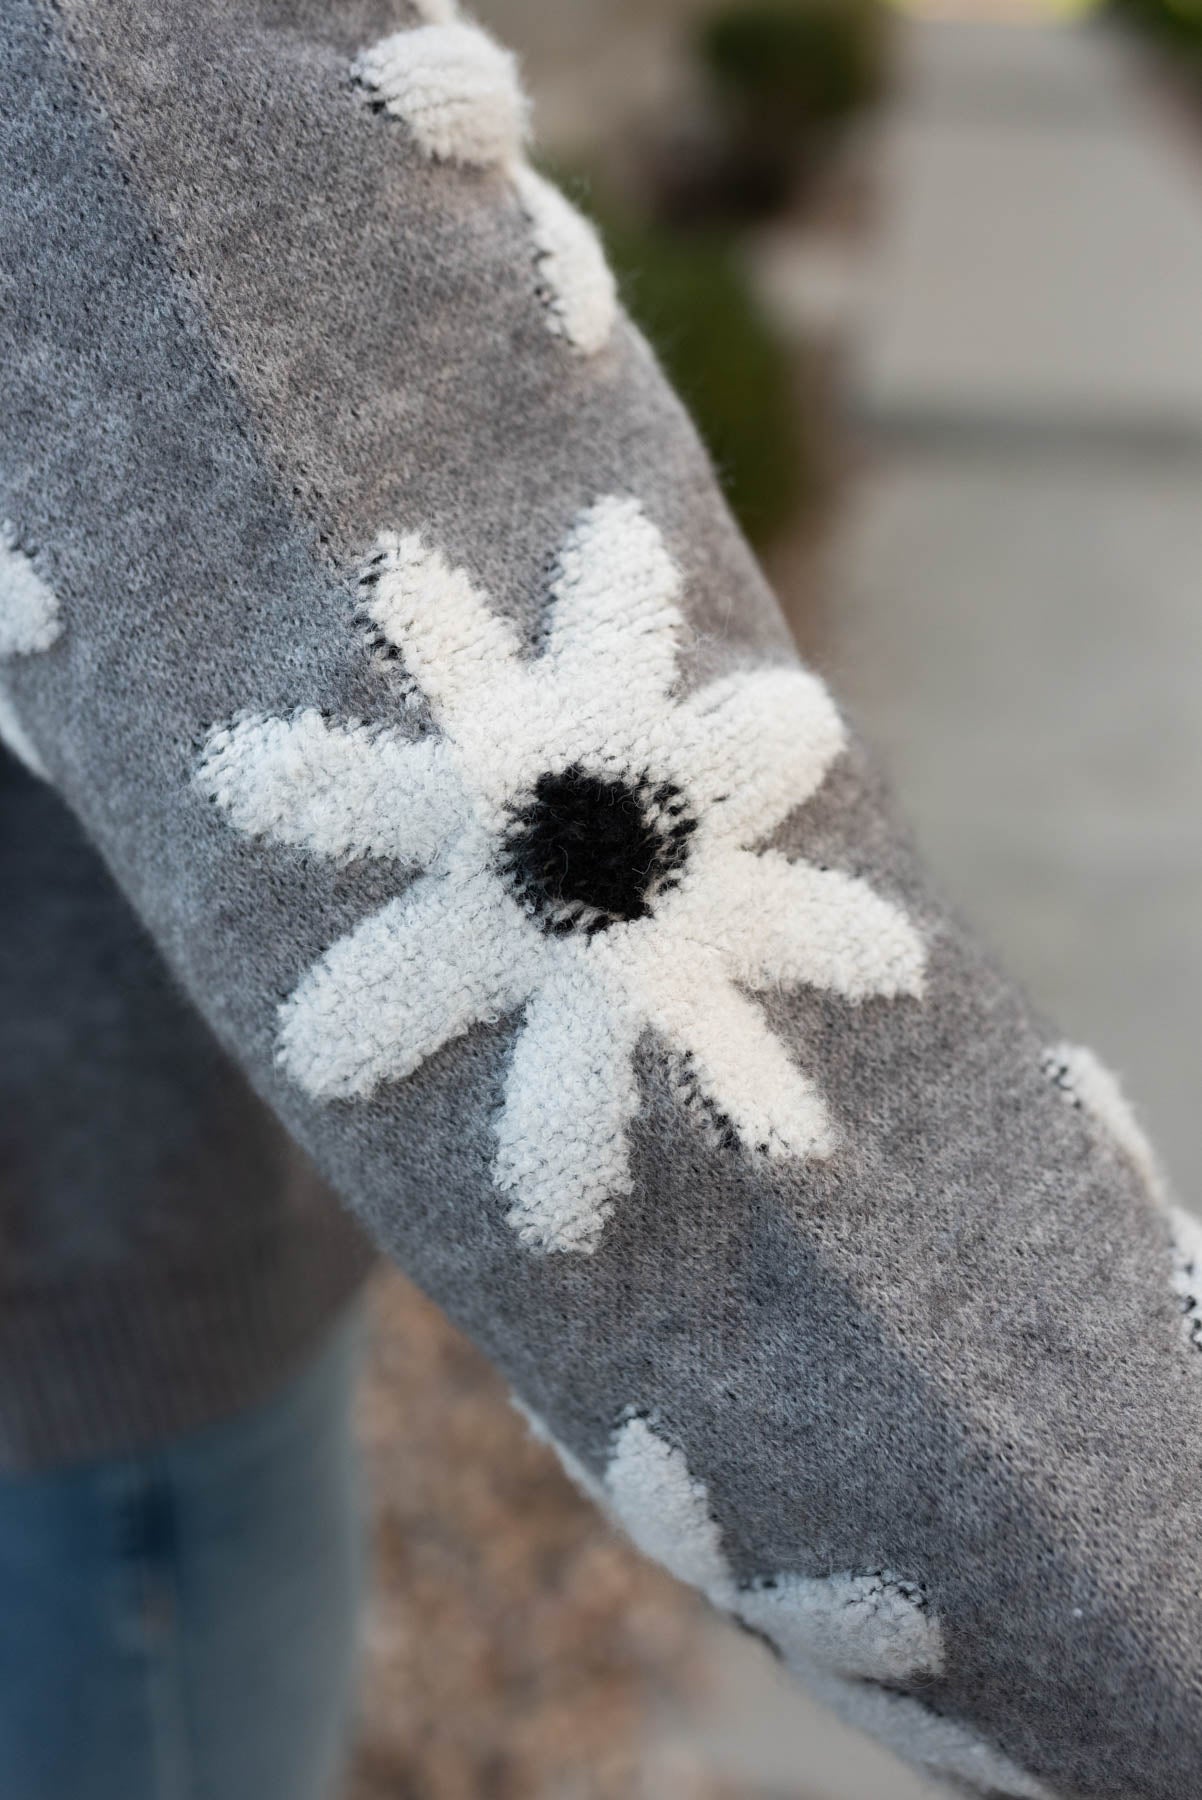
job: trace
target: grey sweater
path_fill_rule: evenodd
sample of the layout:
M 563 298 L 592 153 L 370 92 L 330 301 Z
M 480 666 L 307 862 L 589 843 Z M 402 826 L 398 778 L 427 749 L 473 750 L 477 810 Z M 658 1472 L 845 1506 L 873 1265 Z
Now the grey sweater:
M 1168 1206 L 1152 1154 L 1112 1076 L 1034 1015 L 929 893 L 863 755 L 821 684 L 797 666 L 776 606 L 718 498 L 704 455 L 647 349 L 617 311 L 594 237 L 523 159 L 524 112 L 512 64 L 444 1 L 4 0 L 0 512 L 9 522 L 0 593 L 6 731 L 61 792 L 224 1048 L 380 1241 L 492 1355 L 572 1470 L 643 1547 L 774 1646 L 818 1694 L 928 1770 L 975 1794 L 1181 1800 L 1202 1783 L 1202 1409 L 1196 1227 Z
M 276 1382 L 353 1292 L 368 1263 L 367 1244 L 175 987 L 141 926 L 60 799 L 0 749 L 0 1467 L 17 1469 L 122 1452 L 253 1402 Z

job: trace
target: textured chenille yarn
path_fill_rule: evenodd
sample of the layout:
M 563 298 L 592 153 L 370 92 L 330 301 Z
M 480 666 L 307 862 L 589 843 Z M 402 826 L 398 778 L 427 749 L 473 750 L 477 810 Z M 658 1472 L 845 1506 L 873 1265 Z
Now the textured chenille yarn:
M 0 41 L 5 403 L 0 460 L 0 681 L 6 730 L 72 806 L 191 998 L 285 1124 L 380 1242 L 490 1355 L 576 1478 L 641 1546 L 762 1637 L 828 1703 L 961 1792 L 1026 1800 L 1180 1800 L 1202 1786 L 1202 1412 L 1197 1245 L 1113 1076 L 1034 1013 L 931 894 L 867 759 L 820 681 L 798 665 L 778 610 L 720 501 L 705 455 L 647 348 L 620 313 L 593 231 L 527 164 L 528 119 L 512 61 L 452 6 L 364 0 L 10 0 Z

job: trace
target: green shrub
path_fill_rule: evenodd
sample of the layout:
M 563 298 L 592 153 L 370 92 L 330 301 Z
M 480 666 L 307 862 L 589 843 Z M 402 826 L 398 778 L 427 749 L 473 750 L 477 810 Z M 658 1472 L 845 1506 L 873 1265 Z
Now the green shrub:
M 603 214 L 599 222 L 627 306 L 653 343 L 668 375 L 684 399 L 712 455 L 731 506 L 751 540 L 763 544 L 811 503 L 820 489 L 823 464 L 814 409 L 805 407 L 806 371 L 763 314 L 728 240 L 716 235 L 682 234 Z
M 843 119 L 880 98 L 887 76 L 891 20 L 882 0 L 749 0 L 744 4 L 729 5 L 712 15 L 701 29 L 699 51 L 719 89 L 749 128 L 796 136 Z
M 1114 10 L 1171 47 L 1185 52 L 1192 64 L 1197 64 L 1202 57 L 1202 0 L 1116 0 Z

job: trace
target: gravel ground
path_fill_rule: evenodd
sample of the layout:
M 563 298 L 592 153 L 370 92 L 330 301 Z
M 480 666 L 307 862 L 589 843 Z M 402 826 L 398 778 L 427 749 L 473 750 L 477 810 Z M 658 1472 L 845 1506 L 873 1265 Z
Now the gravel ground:
M 505 1384 L 443 1316 L 398 1274 L 377 1278 L 371 1363 L 362 1397 L 361 1430 L 374 1506 L 375 1569 L 368 1621 L 361 1741 L 348 1800 L 652 1800 L 720 1800 L 725 1790 L 678 1747 L 706 1693 L 705 1631 L 701 1604 L 617 1542 L 510 1405 Z

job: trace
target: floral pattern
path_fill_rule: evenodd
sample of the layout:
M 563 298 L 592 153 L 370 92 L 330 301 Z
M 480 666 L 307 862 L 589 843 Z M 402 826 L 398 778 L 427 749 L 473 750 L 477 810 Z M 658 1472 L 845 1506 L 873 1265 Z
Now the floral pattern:
M 907 917 L 858 878 L 756 847 L 818 787 L 846 741 L 842 721 L 818 678 L 796 667 L 749 668 L 677 698 L 681 577 L 656 528 L 633 499 L 608 496 L 582 514 L 561 553 L 540 653 L 525 655 L 512 628 L 467 577 L 414 535 L 383 534 L 361 573 L 362 606 L 380 652 L 398 662 L 427 701 L 436 729 L 419 739 L 305 712 L 292 719 L 245 717 L 211 734 L 197 779 L 238 828 L 333 857 L 380 855 L 422 871 L 406 890 L 331 946 L 282 1006 L 278 1056 L 290 1076 L 315 1098 L 352 1099 L 407 1076 L 473 1025 L 520 1018 L 497 1119 L 494 1176 L 513 1227 L 532 1247 L 591 1251 L 615 1203 L 634 1186 L 627 1129 L 639 1103 L 634 1051 L 647 1031 L 667 1053 L 696 1115 L 728 1148 L 771 1160 L 829 1158 L 839 1132 L 818 1085 L 769 1026 L 754 994 L 808 983 L 854 1002 L 922 994 L 925 947 Z

